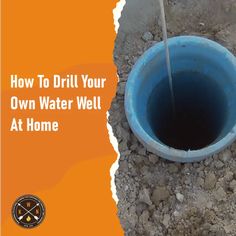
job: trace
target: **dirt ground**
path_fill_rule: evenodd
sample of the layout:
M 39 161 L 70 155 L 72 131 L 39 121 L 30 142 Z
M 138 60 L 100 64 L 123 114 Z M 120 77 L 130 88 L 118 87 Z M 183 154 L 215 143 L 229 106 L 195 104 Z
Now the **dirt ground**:
M 149 47 L 162 40 L 162 36 L 159 17 L 158 1 L 150 0 L 144 2 L 137 0 L 127 0 L 120 22 L 120 26 L 115 45 L 114 58 L 120 79 L 116 96 L 113 100 L 110 110 L 109 122 L 113 128 L 114 134 L 118 141 L 120 154 L 119 167 L 115 175 L 115 179 L 119 201 L 118 206 L 118 213 L 120 221 L 126 235 L 133 236 L 159 236 L 166 235 L 181 236 L 188 235 L 211 236 L 236 235 L 236 142 L 226 150 L 199 163 L 182 164 L 169 162 L 147 151 L 138 141 L 131 131 L 125 116 L 124 107 L 124 94 L 126 81 L 134 63 Z M 236 0 L 167 0 L 165 4 L 169 36 L 182 35 L 198 35 L 212 39 L 222 44 L 236 55 Z M 144 11 L 149 13 L 150 19 L 145 18 L 145 24 L 136 20 L 125 22 L 130 19 L 137 19 L 140 15 L 138 3 Z M 136 9 L 132 11 L 132 6 Z M 146 10 L 142 8 L 150 8 Z

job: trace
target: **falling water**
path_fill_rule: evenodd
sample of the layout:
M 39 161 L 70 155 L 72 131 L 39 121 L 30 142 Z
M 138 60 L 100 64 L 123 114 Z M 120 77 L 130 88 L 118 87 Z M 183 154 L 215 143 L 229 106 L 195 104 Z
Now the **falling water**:
M 168 43 L 167 38 L 168 40 L 167 31 L 165 15 L 165 11 L 164 7 L 163 0 L 159 0 L 161 12 L 161 20 L 162 24 L 163 38 L 165 46 L 166 57 L 167 71 L 168 71 L 169 85 L 171 95 L 171 99 L 172 103 L 173 112 L 175 115 L 175 102 L 173 88 L 173 82 L 171 70 L 170 57 Z

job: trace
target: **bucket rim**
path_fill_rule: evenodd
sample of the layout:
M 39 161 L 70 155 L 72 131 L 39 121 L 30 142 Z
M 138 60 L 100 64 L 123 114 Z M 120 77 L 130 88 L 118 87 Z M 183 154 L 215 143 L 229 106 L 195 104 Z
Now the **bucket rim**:
M 125 92 L 125 111 L 127 119 L 131 129 L 140 142 L 147 148 L 147 150 L 158 155 L 165 159 L 172 161 L 179 162 L 191 162 L 200 161 L 214 154 L 219 152 L 224 149 L 231 144 L 236 140 L 236 123 L 233 127 L 229 133 L 228 133 L 220 140 L 203 148 L 195 150 L 189 150 L 187 151 L 170 147 L 167 145 L 159 142 L 151 137 L 142 127 L 134 111 L 134 104 L 132 99 L 128 99 L 133 96 L 133 84 L 142 68 L 146 66 L 156 55 L 164 49 L 164 43 L 163 41 L 156 44 L 147 50 L 137 61 L 133 67 L 128 77 Z M 206 46 L 221 53 L 227 58 L 228 62 L 234 66 L 236 76 L 236 59 L 234 55 L 226 48 L 220 44 L 212 40 L 203 37 L 195 36 L 187 36 L 179 36 L 173 37 L 168 39 L 168 46 L 171 47 L 175 46 L 184 45 L 187 43 L 192 43 L 197 45 Z

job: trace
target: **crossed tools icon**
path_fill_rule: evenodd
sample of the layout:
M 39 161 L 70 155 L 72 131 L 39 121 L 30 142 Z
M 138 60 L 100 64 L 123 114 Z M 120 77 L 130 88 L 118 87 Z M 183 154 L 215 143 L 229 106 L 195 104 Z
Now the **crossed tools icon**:
M 19 206 L 27 212 L 21 216 L 18 217 L 18 219 L 19 221 L 23 219 L 25 215 L 26 216 L 28 214 L 30 214 L 34 219 L 38 221 L 39 219 L 39 217 L 38 217 L 32 213 L 32 209 L 33 211 L 38 205 L 39 207 L 39 203 L 38 203 L 29 210 L 28 210 L 23 206 L 19 203 L 18 202 L 18 206 Z

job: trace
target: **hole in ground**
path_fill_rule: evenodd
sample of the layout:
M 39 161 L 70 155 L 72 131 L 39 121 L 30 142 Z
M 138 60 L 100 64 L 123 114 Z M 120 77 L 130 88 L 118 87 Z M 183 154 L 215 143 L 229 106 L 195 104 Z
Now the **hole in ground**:
M 225 124 L 227 113 L 227 103 L 225 94 L 214 79 L 206 76 L 197 72 L 188 71 L 190 72 L 182 72 L 173 75 L 173 86 L 175 97 L 175 115 L 173 115 L 170 97 L 170 91 L 168 83 L 168 78 L 164 78 L 153 90 L 149 98 L 147 110 L 148 121 L 157 139 L 168 146 L 178 149 L 185 150 L 195 150 L 203 148 L 211 144 L 216 141 Z

